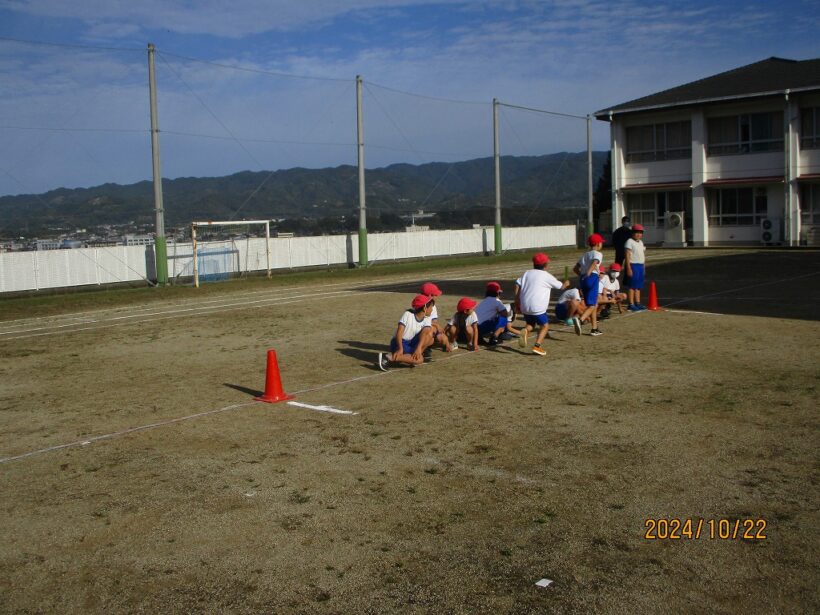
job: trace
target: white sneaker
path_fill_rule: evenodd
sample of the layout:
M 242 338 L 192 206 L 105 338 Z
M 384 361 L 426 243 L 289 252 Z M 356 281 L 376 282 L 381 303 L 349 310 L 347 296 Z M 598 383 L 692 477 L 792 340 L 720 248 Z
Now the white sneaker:
M 457 350 L 459 347 L 458 343 L 454 341 L 454 342 L 451 343 L 451 349 L 453 350 Z
M 580 336 L 582 332 L 581 323 L 579 318 L 576 317 L 572 319 L 573 324 L 576 335 Z
M 389 361 L 387 357 L 387 353 L 378 353 L 377 365 L 381 371 L 388 371 Z
M 526 348 L 528 340 L 528 329 L 524 328 L 519 335 L 518 340 L 518 346 L 521 348 Z

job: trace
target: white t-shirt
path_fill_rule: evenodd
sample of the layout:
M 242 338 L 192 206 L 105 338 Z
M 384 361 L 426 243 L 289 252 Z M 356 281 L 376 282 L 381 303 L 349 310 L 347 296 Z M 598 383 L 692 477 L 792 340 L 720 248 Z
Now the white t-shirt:
M 526 315 L 537 315 L 546 313 L 549 306 L 551 289 L 560 289 L 564 285 L 548 272 L 540 269 L 529 269 L 515 282 L 519 289 L 519 299 L 522 313 Z
M 630 237 L 625 244 L 625 251 L 630 252 L 630 263 L 639 264 L 645 264 L 645 246 L 642 240 L 635 240 Z
M 494 318 L 498 313 L 506 311 L 506 307 L 502 301 L 496 297 L 485 297 L 476 307 L 474 311 L 477 317 L 478 322 L 481 323 Z
M 597 275 L 600 263 L 603 261 L 603 256 L 601 252 L 594 250 L 590 250 L 581 257 L 578 262 L 579 270 L 579 275 L 583 277 L 587 274 L 588 268 L 593 261 L 597 261 L 592 271 L 592 275 Z
M 472 325 L 477 323 L 478 319 L 474 310 L 470 315 L 466 317 L 465 325 Z M 460 312 L 457 312 L 448 322 L 449 325 L 455 326 L 457 323 L 459 318 Z
M 604 276 L 600 276 L 599 279 L 598 294 L 604 294 L 607 290 L 611 292 L 612 288 L 611 285 L 611 281 L 608 275 Z
M 417 320 L 414 312 L 410 310 L 406 310 L 403 314 L 398 324 L 404 324 L 404 331 L 402 337 L 403 340 L 411 340 L 425 328 L 430 326 L 426 317 L 420 321 Z
M 437 315 L 437 307 L 438 306 L 434 305 L 431 310 L 431 314 L 425 318 L 425 322 L 426 326 L 432 326 L 433 321 L 437 320 L 438 316 Z
M 581 301 L 581 295 L 579 289 L 574 288 L 570 288 L 563 292 L 559 297 L 557 303 L 566 303 L 570 301 L 576 300 Z
M 620 284 L 619 279 L 612 279 L 610 276 L 609 281 L 609 291 L 613 293 L 616 293 L 620 291 Z

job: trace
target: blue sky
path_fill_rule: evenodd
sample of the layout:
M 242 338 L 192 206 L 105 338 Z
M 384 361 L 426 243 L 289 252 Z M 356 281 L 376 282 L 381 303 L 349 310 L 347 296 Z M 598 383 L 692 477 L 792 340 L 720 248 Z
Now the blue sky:
M 773 56 L 799 59 L 820 58 L 820 7 L 817 0 L 766 2 L 550 0 L 530 1 L 294 0 L 143 0 L 0 0 L 0 80 L 5 85 L 0 107 L 0 195 L 150 179 L 146 44 L 156 44 L 163 176 L 170 177 L 220 175 L 239 171 L 355 164 L 355 75 L 364 77 L 366 164 L 369 168 L 399 162 L 451 161 L 492 155 L 491 102 L 494 97 L 512 104 L 580 115 Z M 526 155 L 585 149 L 585 122 L 502 109 L 502 154 Z M 608 148 L 608 125 L 594 121 L 593 147 Z M 56 46 L 33 45 L 21 41 L 49 42 Z

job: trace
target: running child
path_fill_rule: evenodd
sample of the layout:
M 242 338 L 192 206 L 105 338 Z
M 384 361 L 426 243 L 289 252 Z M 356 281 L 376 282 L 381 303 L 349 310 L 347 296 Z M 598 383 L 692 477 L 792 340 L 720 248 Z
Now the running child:
M 378 353 L 378 368 L 387 372 L 390 362 L 414 365 L 423 363 L 423 351 L 433 343 L 432 331 L 428 321 L 432 308 L 431 300 L 428 296 L 419 294 L 412 300 L 411 307 L 402 314 L 397 327 L 395 335 L 390 343 L 390 353 Z
M 494 346 L 499 343 L 499 337 L 505 330 L 508 323 L 508 313 L 505 305 L 498 296 L 502 294 L 502 288 L 498 282 L 489 282 L 486 287 L 485 298 L 475 307 L 475 311 L 478 321 L 480 338 L 489 335 L 489 345 Z
M 592 325 L 590 335 L 597 336 L 603 333 L 598 329 L 597 316 L 597 308 L 599 280 L 599 267 L 603 259 L 601 251 L 604 240 L 600 234 L 594 233 L 589 237 L 587 242 L 591 249 L 582 256 L 574 267 L 574 272 L 580 276 L 580 288 L 587 307 L 581 318 L 582 322 L 590 318 Z
M 519 346 L 523 348 L 527 346 L 528 333 L 538 327 L 538 334 L 534 345 L 532 349 L 533 353 L 543 356 L 547 354 L 541 345 L 548 332 L 549 322 L 547 312 L 549 305 L 551 289 L 566 289 L 569 285 L 569 281 L 560 282 L 550 273 L 546 271 L 549 259 L 545 253 L 537 253 L 532 258 L 533 268 L 525 272 L 515 283 L 515 304 L 523 315 L 526 324 L 519 339 Z
M 475 351 L 479 351 L 479 334 L 478 319 L 475 313 L 476 301 L 466 297 L 459 300 L 457 307 L 457 311 L 449 321 L 446 330 L 447 335 L 450 345 L 453 350 L 458 349 L 460 343 L 470 350 Z
M 644 284 L 645 270 L 645 247 L 642 240 L 644 229 L 642 225 L 636 223 L 632 228 L 632 237 L 625 242 L 625 258 L 624 265 L 626 272 L 624 283 L 627 289 L 629 311 L 642 311 L 648 309 L 641 302 L 641 291 Z

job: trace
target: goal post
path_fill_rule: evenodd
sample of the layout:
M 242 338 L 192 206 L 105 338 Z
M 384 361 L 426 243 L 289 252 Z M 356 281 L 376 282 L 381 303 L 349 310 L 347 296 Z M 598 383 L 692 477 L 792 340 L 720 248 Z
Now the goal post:
M 271 278 L 270 229 L 270 220 L 243 220 L 241 221 L 196 221 L 191 223 L 191 231 L 193 258 L 193 274 L 195 287 L 199 288 L 201 278 L 205 278 L 200 261 L 206 255 L 223 255 L 225 261 L 230 260 L 226 258 L 233 252 L 239 252 L 236 250 L 231 250 L 226 247 L 209 248 L 204 241 L 199 239 L 197 233 L 198 229 L 208 228 L 212 230 L 221 227 L 254 226 L 264 226 L 265 232 L 265 266 L 267 278 Z M 233 268 L 227 265 L 222 267 L 217 267 L 226 277 L 233 272 Z M 242 271 L 241 263 L 238 263 L 237 270 Z M 213 257 L 206 262 L 213 264 Z M 224 244 L 225 240 L 215 242 Z M 246 259 L 248 257 L 246 245 Z

